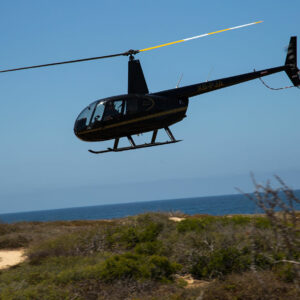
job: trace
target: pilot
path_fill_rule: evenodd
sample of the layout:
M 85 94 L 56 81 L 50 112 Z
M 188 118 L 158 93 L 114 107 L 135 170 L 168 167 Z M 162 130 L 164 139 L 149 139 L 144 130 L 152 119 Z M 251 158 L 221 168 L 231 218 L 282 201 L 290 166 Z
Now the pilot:
M 115 103 L 111 102 L 112 101 L 106 103 L 106 107 L 103 118 L 104 121 L 111 120 L 115 118 L 115 117 L 119 115 L 118 109 L 117 111 L 114 104 Z

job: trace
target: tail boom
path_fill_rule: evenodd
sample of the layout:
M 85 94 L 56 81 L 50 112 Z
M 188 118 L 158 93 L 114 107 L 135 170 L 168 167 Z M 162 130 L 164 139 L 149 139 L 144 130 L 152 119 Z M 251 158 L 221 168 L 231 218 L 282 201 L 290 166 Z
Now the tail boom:
M 187 98 L 195 96 L 223 88 L 238 84 L 283 71 L 285 71 L 288 76 L 292 82 L 295 87 L 300 87 L 300 71 L 297 66 L 297 36 L 291 37 L 287 55 L 285 65 L 273 68 L 266 69 L 243 74 L 239 75 L 201 83 L 196 84 L 174 89 L 162 91 L 154 94 L 162 96 L 169 96 L 179 98 Z
M 287 66 L 281 66 L 279 67 L 271 68 L 252 72 L 230 77 L 215 80 L 196 84 L 164 91 L 154 94 L 162 96 L 172 96 L 178 98 L 187 98 L 195 96 L 227 87 L 231 86 L 262 77 L 266 76 L 283 71 L 287 71 Z

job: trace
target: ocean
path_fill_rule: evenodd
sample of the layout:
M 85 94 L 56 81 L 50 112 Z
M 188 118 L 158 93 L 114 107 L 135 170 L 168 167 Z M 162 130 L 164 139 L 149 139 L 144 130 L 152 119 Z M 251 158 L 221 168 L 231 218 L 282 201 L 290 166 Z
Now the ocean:
M 142 202 L 115 204 L 58 209 L 16 213 L 0 214 L 0 222 L 11 223 L 25 221 L 46 221 L 69 220 L 84 220 L 111 219 L 125 217 L 147 212 L 182 212 L 190 215 L 197 214 L 223 215 L 232 214 L 248 214 L 259 213 L 260 211 L 252 201 L 240 194 L 231 195 L 215 196 L 178 199 L 162 200 Z M 296 197 L 300 198 L 300 190 L 294 191 Z M 300 204 L 294 207 L 298 210 L 300 210 Z

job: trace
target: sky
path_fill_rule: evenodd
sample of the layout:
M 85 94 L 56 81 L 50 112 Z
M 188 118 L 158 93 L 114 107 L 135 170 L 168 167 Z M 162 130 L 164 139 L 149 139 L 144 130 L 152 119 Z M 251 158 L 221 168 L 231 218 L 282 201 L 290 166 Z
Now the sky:
M 97 156 L 89 153 L 88 149 L 101 150 L 113 145 L 113 141 L 89 143 L 78 140 L 73 132 L 74 122 L 81 110 L 96 99 L 127 93 L 127 57 L 118 57 L 112 59 L 0 74 L 0 213 L 151 200 L 156 200 L 237 193 L 236 186 L 248 192 L 253 190 L 250 172 L 262 183 L 270 179 L 275 183 L 273 174 L 281 176 L 290 187 L 300 189 L 300 137 L 299 133 L 300 89 L 294 88 L 278 91 L 269 90 L 256 80 L 191 98 L 186 119 L 170 127 L 174 136 L 184 141 L 176 144 Z M 201 34 L 261 20 L 264 23 L 138 54 L 150 92 L 174 88 L 182 74 L 181 86 L 258 70 L 283 65 L 290 36 L 300 36 L 299 0 L 282 1 L 278 0 L 179 1 L 95 0 L 84 1 L 72 0 L 59 0 L 0 1 L 0 69 L 112 54 L 134 49 L 141 49 Z M 272 87 L 290 86 L 290 82 L 284 72 L 263 78 Z M 149 140 L 149 133 L 135 138 L 136 142 L 142 143 Z M 158 137 L 163 141 L 168 138 L 162 131 Z

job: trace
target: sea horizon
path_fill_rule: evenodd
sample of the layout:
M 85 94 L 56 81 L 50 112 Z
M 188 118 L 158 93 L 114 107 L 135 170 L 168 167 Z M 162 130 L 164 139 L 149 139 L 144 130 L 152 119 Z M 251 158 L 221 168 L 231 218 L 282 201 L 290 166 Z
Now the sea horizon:
M 28 213 L 36 212 L 53 211 L 69 209 L 86 208 L 96 207 L 105 206 L 121 205 L 122 204 L 126 205 L 127 204 L 142 203 L 146 203 L 160 201 L 171 201 L 175 200 L 196 199 L 207 198 L 234 196 L 239 195 L 247 197 L 243 194 L 237 193 L 235 194 L 225 194 L 217 195 L 199 196 L 189 197 L 171 198 L 167 199 L 149 200 L 134 201 L 122 202 L 106 203 L 94 205 L 74 206 L 69 206 L 58 208 L 41 209 L 33 210 L 25 210 L 13 212 L 0 213 L 0 216 L 3 215 L 13 214 Z M 246 193 L 251 195 L 253 193 Z M 299 191 L 300 193 L 300 188 Z
M 231 194 L 227 195 L 194 197 L 188 198 L 169 199 L 148 201 L 105 204 L 89 206 L 84 206 L 54 209 L 30 211 L 11 213 L 0 214 L 0 221 L 6 223 L 29 221 L 35 221 L 86 220 L 109 219 L 126 217 L 148 212 L 180 212 L 191 215 L 196 214 L 224 215 L 231 214 L 248 214 L 261 213 L 261 210 L 248 198 L 243 194 Z M 295 195 L 300 198 L 300 190 L 294 190 Z M 296 209 L 300 209 L 300 205 L 296 205 Z

